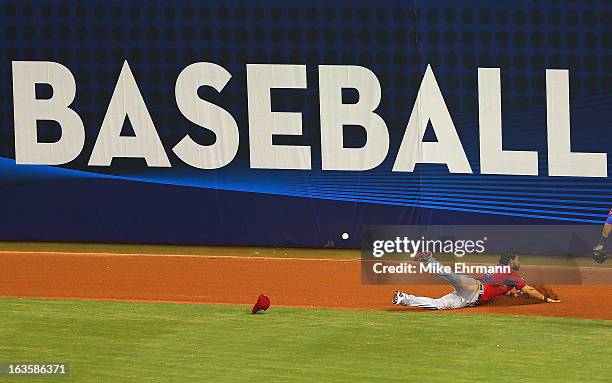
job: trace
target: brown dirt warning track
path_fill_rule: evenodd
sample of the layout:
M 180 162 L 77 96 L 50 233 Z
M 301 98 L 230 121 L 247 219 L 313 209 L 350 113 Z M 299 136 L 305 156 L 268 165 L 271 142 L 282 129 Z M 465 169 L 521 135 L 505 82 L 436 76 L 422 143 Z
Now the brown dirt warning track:
M 412 310 L 391 305 L 392 293 L 398 289 L 419 295 L 440 296 L 450 291 L 450 287 L 442 285 L 361 285 L 359 260 L 303 259 L 155 255 L 124 255 L 106 254 L 1 252 L 0 257 L 0 296 L 69 299 L 88 299 L 223 304 L 253 304 L 258 294 L 265 293 L 270 297 L 273 305 L 286 306 L 374 310 Z M 460 310 L 466 313 L 491 313 L 608 319 L 612 321 L 612 285 L 554 285 L 554 289 L 561 297 L 562 303 L 554 304 L 535 303 L 531 300 L 507 297 L 499 298 L 491 304 Z

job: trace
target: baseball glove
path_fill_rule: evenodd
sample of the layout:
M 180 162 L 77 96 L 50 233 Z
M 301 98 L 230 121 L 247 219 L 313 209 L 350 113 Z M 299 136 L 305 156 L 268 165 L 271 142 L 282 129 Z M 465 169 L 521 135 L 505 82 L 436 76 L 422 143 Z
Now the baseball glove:
M 593 251 L 592 256 L 593 260 L 599 264 L 603 264 L 608 257 L 608 254 L 603 251 L 599 250 L 597 251 Z
M 517 297 L 528 297 L 528 295 L 524 292 L 521 290 L 512 289 L 511 291 L 507 293 L 508 296 Z
M 534 285 L 533 288 L 534 288 L 544 295 L 546 298 L 550 298 L 554 300 L 560 300 L 560 298 L 557 293 L 550 288 L 544 285 Z

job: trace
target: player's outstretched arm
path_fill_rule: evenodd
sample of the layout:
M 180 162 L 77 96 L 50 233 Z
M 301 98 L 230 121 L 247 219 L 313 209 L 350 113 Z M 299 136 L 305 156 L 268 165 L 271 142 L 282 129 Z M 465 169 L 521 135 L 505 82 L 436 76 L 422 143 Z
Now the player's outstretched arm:
M 520 290 L 530 297 L 544 301 L 550 303 L 559 303 L 560 301 L 561 300 L 555 299 L 553 299 L 543 294 L 536 289 L 528 285 L 526 285 Z

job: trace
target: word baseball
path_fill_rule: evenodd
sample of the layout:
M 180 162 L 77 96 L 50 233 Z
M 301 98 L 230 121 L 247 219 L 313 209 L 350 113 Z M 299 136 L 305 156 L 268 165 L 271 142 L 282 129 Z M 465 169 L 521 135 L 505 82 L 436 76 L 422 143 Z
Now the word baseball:
M 389 131 L 383 118 L 375 112 L 381 101 L 381 86 L 374 72 L 362 66 L 340 65 L 319 65 L 320 137 L 322 170 L 363 171 L 377 167 L 387 157 L 390 145 Z M 82 152 L 85 141 L 84 124 L 77 112 L 70 108 L 76 94 L 76 83 L 72 72 L 60 63 L 43 61 L 12 61 L 12 68 L 16 164 L 60 165 L 70 162 Z M 306 65 L 272 64 L 246 64 L 248 109 L 250 168 L 311 170 L 311 146 L 273 144 L 274 135 L 302 136 L 302 114 L 298 112 L 274 112 L 271 98 L 271 90 L 277 88 L 303 89 L 307 88 Z M 197 96 L 198 88 L 206 86 L 221 92 L 232 76 L 224 67 L 211 62 L 196 62 L 184 68 L 176 79 L 175 96 L 178 109 L 187 120 L 214 133 L 217 141 L 210 145 L 199 145 L 187 134 L 171 149 L 185 164 L 202 169 L 216 169 L 228 165 L 236 156 L 240 141 L 238 125 L 232 115 L 224 109 Z M 88 166 L 111 166 L 112 160 L 119 157 L 143 158 L 149 167 L 171 167 L 170 162 L 130 66 L 124 61 L 88 162 Z M 450 173 L 474 173 L 469 162 L 432 68 L 428 66 L 423 76 L 405 131 L 392 171 L 397 172 L 412 172 L 417 163 L 445 164 Z M 569 74 L 568 70 L 546 69 L 546 91 L 548 176 L 607 177 L 607 153 L 572 153 L 570 133 Z M 538 175 L 538 151 L 503 150 L 502 140 L 501 93 L 500 68 L 478 68 L 480 170 L 481 174 Z M 52 143 L 37 142 L 37 120 L 57 121 L 61 129 L 61 139 Z M 360 126 L 366 131 L 366 142 L 361 148 L 344 147 L 343 128 L 347 125 Z M 54 91 L 49 99 L 36 99 L 35 84 L 49 84 Z M 342 103 L 342 91 L 346 88 L 356 89 L 360 97 L 356 103 L 346 104 Z M 429 121 L 433 126 L 437 142 L 422 141 Z M 131 121 L 135 136 L 120 136 L 126 117 Z
M 484 245 L 486 238 L 479 240 L 427 240 L 423 237 L 417 240 L 413 240 L 406 237 L 396 237 L 395 240 L 374 240 L 372 243 L 372 255 L 377 258 L 381 257 L 386 253 L 408 253 L 411 257 L 415 257 L 416 253 L 420 252 L 451 253 L 459 257 L 463 256 L 467 253 L 483 253 L 485 249 Z

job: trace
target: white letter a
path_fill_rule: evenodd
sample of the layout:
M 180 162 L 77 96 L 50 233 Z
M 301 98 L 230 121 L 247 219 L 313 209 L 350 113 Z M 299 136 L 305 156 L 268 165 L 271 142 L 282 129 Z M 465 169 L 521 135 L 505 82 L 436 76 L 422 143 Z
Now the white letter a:
M 89 162 L 90 166 L 110 166 L 114 157 L 144 158 L 148 166 L 155 167 L 170 167 L 170 163 L 167 157 L 147 108 L 128 63 L 125 61 L 111 99 Z M 130 119 L 135 135 L 132 137 L 120 136 L 126 116 Z
M 416 100 L 392 171 L 413 172 L 416 163 L 435 163 L 446 164 L 451 173 L 473 173 L 458 136 L 454 125 L 431 67 L 428 65 L 417 95 Z M 438 142 L 423 142 L 423 138 L 429 121 L 430 121 L 437 137 Z

